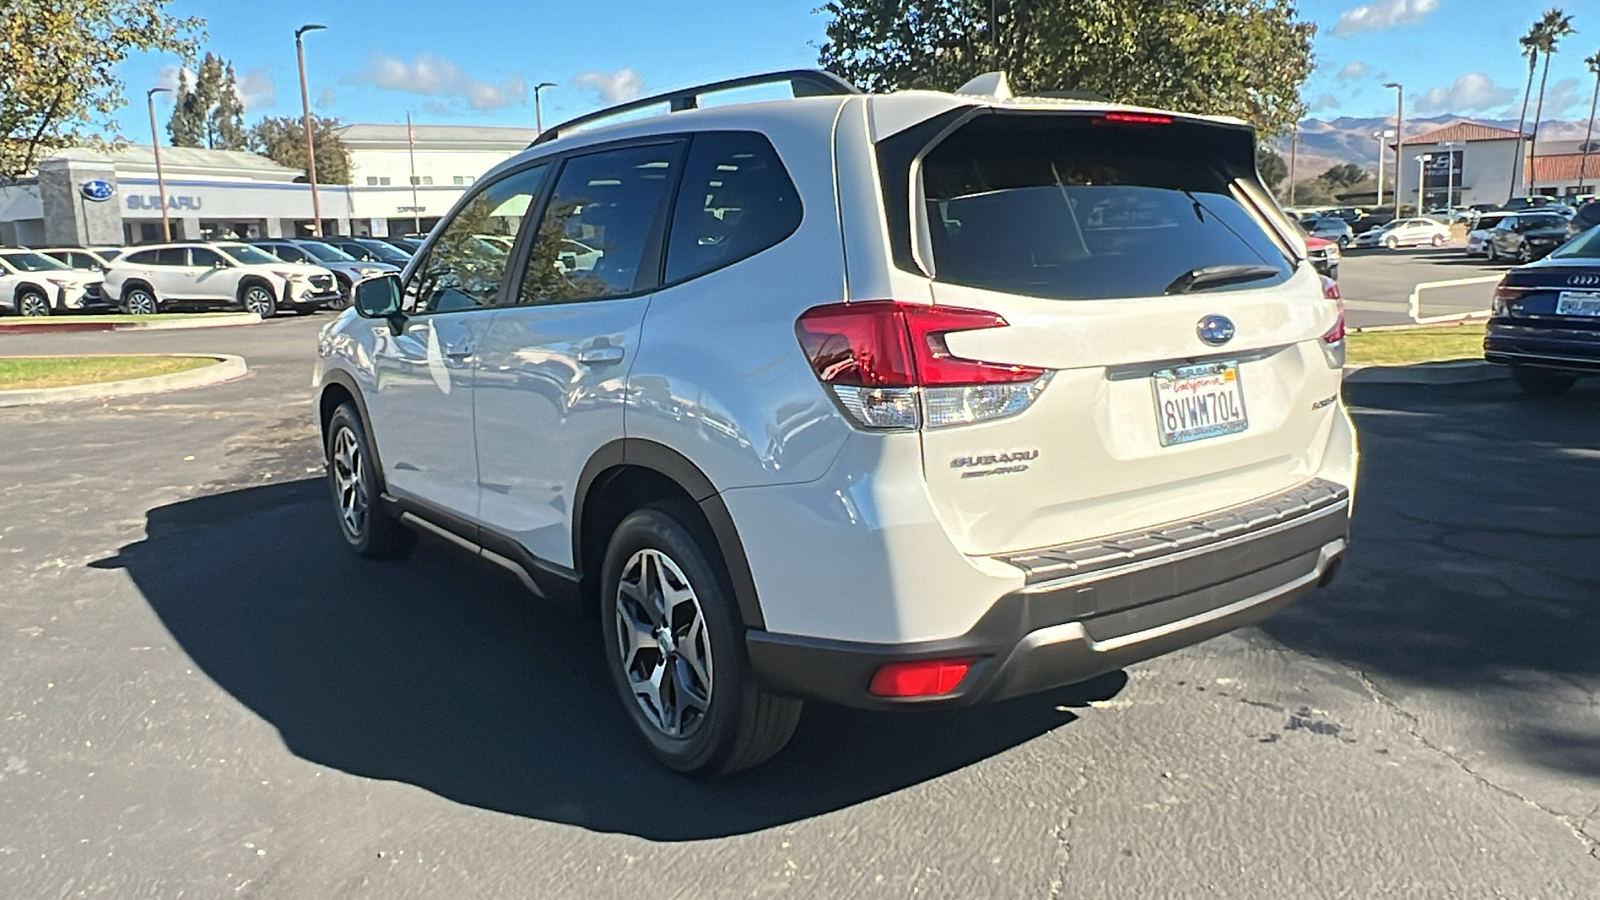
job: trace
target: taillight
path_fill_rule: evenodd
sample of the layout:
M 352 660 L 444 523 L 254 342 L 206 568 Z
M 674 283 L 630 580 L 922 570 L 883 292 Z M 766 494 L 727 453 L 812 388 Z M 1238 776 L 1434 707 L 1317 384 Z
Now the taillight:
M 977 659 L 973 657 L 888 663 L 878 669 L 870 682 L 869 692 L 876 696 L 897 697 L 937 696 L 950 693 L 958 687 Z
M 796 323 L 796 334 L 817 378 L 832 390 L 848 414 L 863 428 L 912 430 L 924 424 L 931 428 L 990 420 L 1016 414 L 1031 404 L 1043 387 L 1049 370 L 955 357 L 946 343 L 948 333 L 1008 326 L 999 314 L 976 310 L 879 300 L 826 305 L 807 310 Z
M 1345 339 L 1346 331 L 1345 309 L 1337 282 L 1323 275 L 1322 280 L 1323 294 L 1325 298 L 1338 301 L 1338 317 L 1334 326 L 1322 336 L 1323 342 L 1330 345 L 1340 343 Z

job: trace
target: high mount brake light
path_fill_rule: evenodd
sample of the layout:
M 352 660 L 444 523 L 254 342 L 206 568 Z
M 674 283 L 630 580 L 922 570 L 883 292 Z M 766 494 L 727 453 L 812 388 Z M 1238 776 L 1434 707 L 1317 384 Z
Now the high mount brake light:
M 1158 114 L 1127 112 L 1110 112 L 1094 121 L 1106 123 L 1161 125 L 1167 125 L 1173 122 L 1172 117 Z
M 1025 409 L 1043 388 L 1047 369 L 960 358 L 951 352 L 945 339 L 949 333 L 1006 327 L 1005 318 L 987 311 L 880 300 L 833 304 L 812 308 L 801 315 L 796 324 L 797 337 L 817 379 L 832 389 L 856 423 L 870 428 L 913 429 L 923 424 L 918 394 L 927 406 L 929 427 L 969 423 L 1012 415 Z

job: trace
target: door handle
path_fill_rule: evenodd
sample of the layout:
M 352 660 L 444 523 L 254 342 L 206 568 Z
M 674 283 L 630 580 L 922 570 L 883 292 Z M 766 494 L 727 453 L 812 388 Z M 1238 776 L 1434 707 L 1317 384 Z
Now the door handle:
M 457 362 L 462 362 L 471 359 L 475 352 L 475 348 L 469 344 L 465 344 L 445 351 L 443 354 L 446 359 Z
M 586 348 L 580 351 L 577 358 L 580 363 L 587 365 L 615 364 L 623 360 L 625 353 L 624 347 L 606 345 Z

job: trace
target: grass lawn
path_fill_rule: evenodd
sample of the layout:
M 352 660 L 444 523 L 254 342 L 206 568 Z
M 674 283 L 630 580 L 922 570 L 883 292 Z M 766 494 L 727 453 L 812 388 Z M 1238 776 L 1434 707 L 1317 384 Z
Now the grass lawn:
M 222 316 L 240 316 L 240 312 L 203 312 L 201 313 L 169 313 L 149 315 L 109 314 L 79 315 L 61 315 L 23 319 L 7 318 L 3 320 L 3 324 L 12 325 L 42 324 L 68 322 L 118 323 L 127 322 L 142 322 L 184 319 L 207 318 Z
M 1450 360 L 1481 359 L 1485 325 L 1479 322 L 1454 325 L 1431 326 L 1400 330 L 1352 332 L 1347 337 L 1347 364 L 1384 364 L 1391 365 Z
M 95 357 L 23 358 L 0 358 L 0 390 L 12 390 L 59 387 L 121 380 L 180 372 L 215 364 L 216 360 L 207 358 L 100 356 Z

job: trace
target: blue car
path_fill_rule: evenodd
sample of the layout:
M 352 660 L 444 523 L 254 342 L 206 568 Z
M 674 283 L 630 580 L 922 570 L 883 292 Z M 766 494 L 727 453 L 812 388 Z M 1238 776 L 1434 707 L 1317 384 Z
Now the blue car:
M 1552 396 L 1567 392 L 1582 374 L 1600 373 L 1600 227 L 1590 229 L 1538 261 L 1509 270 L 1497 286 L 1483 348 L 1486 361 L 1508 365 L 1518 385 L 1531 395 Z

